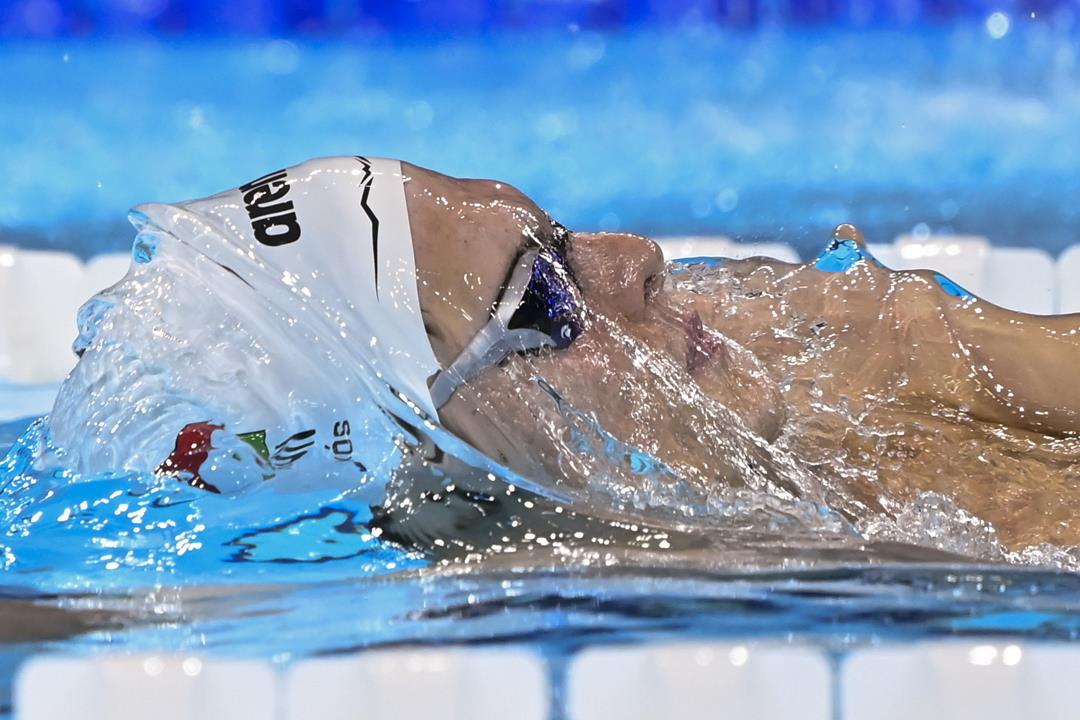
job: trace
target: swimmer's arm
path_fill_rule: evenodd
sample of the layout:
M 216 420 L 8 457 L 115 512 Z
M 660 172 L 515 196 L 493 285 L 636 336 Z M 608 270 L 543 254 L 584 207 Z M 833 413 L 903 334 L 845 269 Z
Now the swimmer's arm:
M 1005 310 L 983 301 L 967 302 L 945 303 L 947 321 L 955 336 L 958 348 L 967 358 L 972 373 L 984 390 L 998 407 L 1004 419 L 1018 425 L 1052 433 L 1080 431 L 1080 384 L 1074 376 L 1080 368 L 1080 315 L 1038 316 Z

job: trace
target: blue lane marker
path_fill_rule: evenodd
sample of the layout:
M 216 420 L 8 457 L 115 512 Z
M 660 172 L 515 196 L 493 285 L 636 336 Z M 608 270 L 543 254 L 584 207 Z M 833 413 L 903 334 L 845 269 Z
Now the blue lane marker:
M 1035 631 L 1044 626 L 1051 626 L 1061 618 L 1047 612 L 1027 610 L 1029 611 L 1004 611 L 968 618 L 951 619 L 942 623 L 954 629 L 977 630 L 993 632 L 1009 631 L 1018 632 L 1030 632 Z
M 696 257 L 678 258 L 671 261 L 674 264 L 683 265 L 702 264 L 711 267 L 719 267 L 727 263 L 725 258 L 705 256 L 694 256 Z
M 944 291 L 948 294 L 965 300 L 974 298 L 974 295 L 943 275 L 934 273 L 933 277 Z
M 860 260 L 872 258 L 869 254 L 859 247 L 855 240 L 839 240 L 833 239 L 815 262 L 815 268 L 820 271 L 829 272 L 845 272 Z

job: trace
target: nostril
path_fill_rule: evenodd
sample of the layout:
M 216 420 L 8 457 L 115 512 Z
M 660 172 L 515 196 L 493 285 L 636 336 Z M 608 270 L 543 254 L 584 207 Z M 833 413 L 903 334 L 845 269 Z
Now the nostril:
M 650 239 L 641 237 L 640 239 L 647 245 L 647 252 L 645 264 L 650 279 L 662 275 L 665 264 L 665 260 L 663 252 L 659 244 Z
M 645 281 L 644 286 L 644 291 L 646 299 L 649 299 L 655 296 L 659 293 L 663 286 L 665 274 L 661 271 L 648 276 Z

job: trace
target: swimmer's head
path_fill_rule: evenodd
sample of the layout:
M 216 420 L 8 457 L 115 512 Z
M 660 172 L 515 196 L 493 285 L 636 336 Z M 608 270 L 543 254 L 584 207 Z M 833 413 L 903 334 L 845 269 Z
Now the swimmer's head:
M 235 189 L 208 198 L 172 205 L 150 204 L 137 207 L 136 221 L 142 237 L 166 236 L 195 251 L 194 264 L 204 266 L 203 275 L 220 274 L 214 283 L 219 298 L 252 326 L 259 326 L 281 350 L 300 344 L 305 354 L 325 357 L 328 372 L 334 364 L 366 369 L 370 384 L 385 385 L 433 417 L 435 411 L 427 389 L 427 378 L 439 369 L 425 329 L 417 291 L 415 257 L 400 162 L 378 158 L 340 157 L 319 159 L 264 175 Z
M 348 471 L 352 485 L 368 482 L 400 452 L 398 417 L 419 424 L 436 417 L 426 380 L 439 369 L 424 327 L 417 291 L 416 268 L 400 163 L 376 158 L 325 158 L 264 175 L 233 190 L 191 202 L 141 205 L 131 216 L 138 230 L 131 269 L 123 280 L 88 303 L 80 321 L 80 362 L 59 395 L 52 423 L 54 435 L 82 469 L 156 470 L 172 451 L 174 441 L 191 423 L 218 424 L 229 434 L 262 438 L 252 448 L 274 472 L 319 454 L 336 471 Z M 101 429 L 98 438 L 84 431 L 89 426 Z
M 570 233 L 521 192 L 507 184 L 488 180 L 461 180 L 403 163 L 415 254 L 421 308 L 436 357 L 444 367 L 453 362 L 489 321 L 518 261 L 529 251 L 551 252 L 562 261 L 580 294 L 582 304 L 602 312 L 622 316 L 640 316 L 650 280 L 663 270 L 663 255 L 656 244 L 644 237 L 622 233 Z
M 565 348 L 582 332 L 583 288 L 602 311 L 638 317 L 643 309 L 646 280 L 661 269 L 663 259 L 655 245 L 644 238 L 621 234 L 586 234 L 575 238 L 515 188 L 498 182 L 455 180 L 396 161 L 375 158 L 349 157 L 316 160 L 265 175 L 219 196 L 180 204 L 140 206 L 139 224 L 172 234 L 272 302 L 276 296 L 284 310 L 310 309 L 309 322 L 329 315 L 342 350 L 374 367 L 382 380 L 433 416 L 458 386 L 515 352 Z M 575 282 L 575 266 L 580 266 L 581 283 Z
M 444 421 L 444 403 L 456 396 L 461 381 L 501 372 L 494 366 L 516 351 L 542 350 L 544 355 L 563 355 L 582 333 L 586 306 L 616 316 L 640 316 L 649 280 L 663 265 L 658 248 L 644 238 L 618 234 L 570 234 L 515 188 L 491 181 L 458 180 L 395 161 L 345 156 L 325 159 L 266 174 L 233 190 L 194 202 L 142 205 L 133 216 L 139 230 L 132 269 L 125 281 L 90 304 L 77 349 L 88 351 L 58 401 L 53 429 L 69 445 L 111 449 L 106 463 L 88 461 L 87 467 L 120 467 L 120 459 L 141 458 L 135 465 L 153 469 L 170 453 L 178 429 L 193 421 L 216 421 L 239 433 L 264 430 L 270 447 L 312 427 L 327 436 L 325 447 L 360 446 L 361 429 L 376 443 L 386 443 L 394 431 L 377 412 L 361 423 L 341 424 L 363 405 Z M 131 442 L 121 442 L 115 434 L 95 440 L 80 430 L 92 414 L 98 427 L 130 427 Z M 111 386 L 110 402 L 97 409 L 86 404 L 86 387 Z M 430 388 L 459 359 L 461 374 Z M 357 451 L 348 457 L 371 467 L 370 456 Z M 474 441 L 464 424 L 451 423 L 451 429 Z M 333 434 L 345 426 L 352 430 L 347 440 Z

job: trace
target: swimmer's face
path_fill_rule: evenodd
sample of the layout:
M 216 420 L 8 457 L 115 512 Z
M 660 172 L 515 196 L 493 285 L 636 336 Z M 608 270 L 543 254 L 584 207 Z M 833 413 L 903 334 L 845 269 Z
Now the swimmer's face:
M 528 249 L 554 245 L 556 231 L 549 217 L 531 200 L 511 186 L 493 181 L 456 179 L 403 163 L 409 214 L 414 243 L 421 309 L 435 355 L 444 367 L 450 364 L 490 319 L 491 313 L 519 256 Z M 643 313 L 651 279 L 663 269 L 663 256 L 655 242 L 625 233 L 573 234 L 565 252 L 585 301 L 591 307 L 609 314 L 635 318 Z
M 551 401 L 536 384 L 523 379 L 524 363 L 583 410 L 595 411 L 600 422 L 611 431 L 629 438 L 633 421 L 625 407 L 640 401 L 625 393 L 622 406 L 611 396 L 613 385 L 632 380 L 639 374 L 621 341 L 611 333 L 613 327 L 625 328 L 650 347 L 668 344 L 663 334 L 672 330 L 650 317 L 654 280 L 664 271 L 663 255 L 655 243 L 640 236 L 615 233 L 575 233 L 563 240 L 565 258 L 580 290 L 579 298 L 593 316 L 602 316 L 611 322 L 590 325 L 568 348 L 547 350 L 526 360 L 514 355 L 504 364 L 489 369 L 459 388 L 439 413 L 446 427 L 484 452 L 525 474 L 552 472 L 552 435 L 537 430 L 536 408 L 551 407 Z M 502 183 L 478 180 L 458 180 L 404 164 L 410 221 L 414 242 L 421 309 L 436 358 L 446 368 L 487 323 L 518 257 L 530 248 L 558 247 L 556 227 L 540 208 L 516 189 Z M 680 441 L 671 433 L 660 431 L 669 436 L 657 441 L 674 448 Z M 682 339 L 682 329 L 673 332 Z
M 537 247 L 562 249 L 588 317 L 584 330 L 567 348 L 546 350 L 526 358 L 516 355 L 460 385 L 438 414 L 447 428 L 482 451 L 527 477 L 550 476 L 578 483 L 589 476 L 559 461 L 570 428 L 562 410 L 571 406 L 594 418 L 605 431 L 636 447 L 645 448 L 677 471 L 697 472 L 686 458 L 695 458 L 710 477 L 740 477 L 725 450 L 692 430 L 709 422 L 707 402 L 689 407 L 680 389 L 689 382 L 739 417 L 736 424 L 769 439 L 777 434 L 781 419 L 775 386 L 761 370 L 735 358 L 724 343 L 701 339 L 701 319 L 695 324 L 676 298 L 657 287 L 665 267 L 660 247 L 644 237 L 621 233 L 572 233 L 559 248 L 558 232 L 544 211 L 513 187 L 492 181 L 454 179 L 403 163 L 421 309 L 437 361 L 446 368 L 488 322 L 519 255 Z M 552 388 L 564 402 L 557 404 L 547 388 Z

